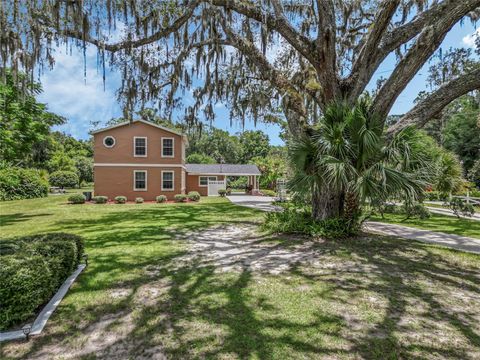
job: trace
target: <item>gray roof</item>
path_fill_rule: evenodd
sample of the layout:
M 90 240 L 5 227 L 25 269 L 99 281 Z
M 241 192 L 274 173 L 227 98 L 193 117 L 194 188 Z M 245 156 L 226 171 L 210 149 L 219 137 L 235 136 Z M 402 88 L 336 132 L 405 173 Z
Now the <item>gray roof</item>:
M 193 174 L 220 175 L 222 174 L 227 175 L 259 175 L 261 174 L 257 166 L 252 164 L 186 164 L 186 171 Z

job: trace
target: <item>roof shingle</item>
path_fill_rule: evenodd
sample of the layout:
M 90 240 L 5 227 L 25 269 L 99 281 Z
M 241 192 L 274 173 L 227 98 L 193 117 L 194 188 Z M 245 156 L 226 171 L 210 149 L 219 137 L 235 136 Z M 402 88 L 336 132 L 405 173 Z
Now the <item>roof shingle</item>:
M 185 165 L 187 173 L 198 174 L 213 174 L 236 175 L 261 175 L 261 174 L 257 166 L 252 164 L 187 164 Z

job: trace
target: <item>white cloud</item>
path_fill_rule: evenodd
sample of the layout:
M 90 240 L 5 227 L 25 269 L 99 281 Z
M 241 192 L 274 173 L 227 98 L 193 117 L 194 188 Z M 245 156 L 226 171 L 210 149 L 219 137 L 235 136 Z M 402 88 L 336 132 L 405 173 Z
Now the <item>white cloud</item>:
M 480 37 L 480 28 L 479 28 L 474 32 L 464 37 L 463 36 L 462 43 L 468 47 L 475 48 L 475 44 L 476 38 Z
M 57 128 L 77 138 L 87 139 L 92 121 L 99 121 L 103 123 L 113 117 L 119 116 L 120 108 L 116 100 L 115 92 L 118 82 L 118 77 L 113 73 L 107 74 L 105 91 L 103 84 L 101 68 L 97 69 L 96 64 L 96 49 L 91 46 L 86 51 L 86 80 L 84 76 L 84 65 L 82 51 L 74 48 L 71 55 L 62 48 L 58 48 L 55 55 L 56 63 L 53 71 L 46 70 L 40 78 L 44 91 L 39 97 L 40 101 L 48 104 L 48 109 L 67 118 L 68 123 Z

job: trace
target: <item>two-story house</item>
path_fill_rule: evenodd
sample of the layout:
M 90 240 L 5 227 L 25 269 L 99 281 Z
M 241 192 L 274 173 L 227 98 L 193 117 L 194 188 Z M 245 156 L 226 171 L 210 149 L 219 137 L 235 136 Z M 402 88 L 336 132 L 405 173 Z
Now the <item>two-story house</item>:
M 198 191 L 202 196 L 217 195 L 219 183 L 226 186 L 226 176 L 248 176 L 248 183 L 253 188 L 253 192 L 258 191 L 258 177 L 261 173 L 255 165 L 208 164 L 185 164 L 185 154 L 188 143 L 186 136 L 176 131 L 142 120 L 122 123 L 92 132 L 94 139 L 94 195 L 102 195 L 112 199 L 118 196 L 126 196 L 130 201 L 140 196 L 146 200 L 155 200 L 156 196 L 163 194 L 172 200 L 175 194 L 184 194 L 190 191 Z

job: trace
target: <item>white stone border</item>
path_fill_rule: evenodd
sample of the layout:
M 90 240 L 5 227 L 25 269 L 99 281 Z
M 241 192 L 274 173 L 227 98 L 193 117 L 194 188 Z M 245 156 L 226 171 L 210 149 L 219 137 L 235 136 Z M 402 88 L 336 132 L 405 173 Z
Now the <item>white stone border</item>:
M 85 269 L 86 265 L 81 263 L 73 274 L 69 277 L 64 282 L 57 292 L 42 310 L 35 320 L 32 326 L 30 331 L 29 336 L 36 335 L 40 334 L 45 326 L 49 318 L 57 308 L 63 298 L 66 294 L 73 283 L 81 272 Z M 26 336 L 21 329 L 16 331 L 4 332 L 0 332 L 0 342 L 5 341 L 11 340 L 22 339 L 26 338 Z

